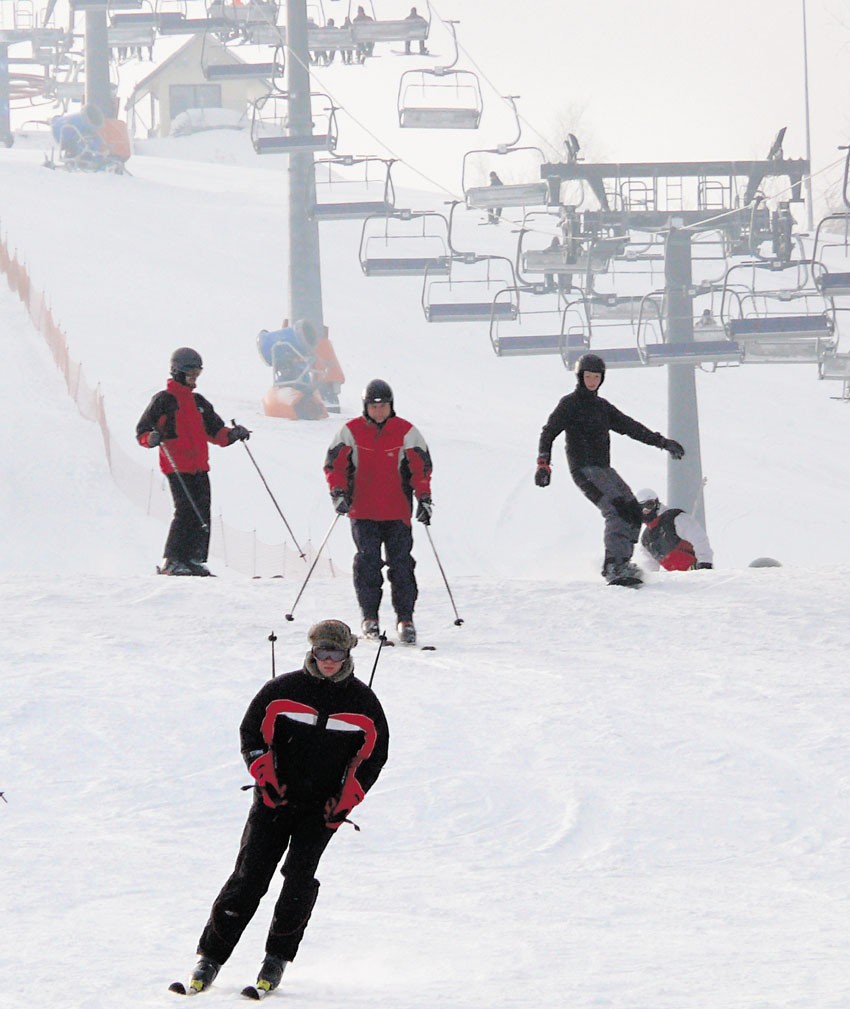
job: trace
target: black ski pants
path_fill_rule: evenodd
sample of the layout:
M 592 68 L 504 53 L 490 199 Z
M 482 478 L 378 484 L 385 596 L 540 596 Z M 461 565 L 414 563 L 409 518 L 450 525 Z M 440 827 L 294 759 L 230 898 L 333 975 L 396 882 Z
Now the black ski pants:
M 315 873 L 324 850 L 335 832 L 327 827 L 321 810 L 298 811 L 286 806 L 276 809 L 268 808 L 256 794 L 243 831 L 234 870 L 213 903 L 209 919 L 199 940 L 197 952 L 222 964 L 228 959 L 267 891 L 280 860 L 286 855 L 281 871 L 285 881 L 276 903 L 266 943 L 266 952 L 290 961 L 294 959 L 317 897 L 319 886 Z
M 191 560 L 203 562 L 207 561 L 210 535 L 211 491 L 208 471 L 192 473 L 171 473 L 167 475 L 174 503 L 174 513 L 164 550 L 164 557 L 168 560 L 177 560 L 185 563 Z M 196 506 L 206 526 L 204 530 L 191 502 Z
M 386 564 L 390 583 L 392 604 L 398 620 L 411 620 L 418 593 L 414 571 L 415 561 L 411 554 L 413 543 L 411 526 L 401 520 L 387 520 L 351 519 L 352 534 L 357 550 L 353 563 L 354 585 L 363 617 L 377 619 L 382 596 L 382 567 Z M 382 560 L 382 545 L 387 560 Z

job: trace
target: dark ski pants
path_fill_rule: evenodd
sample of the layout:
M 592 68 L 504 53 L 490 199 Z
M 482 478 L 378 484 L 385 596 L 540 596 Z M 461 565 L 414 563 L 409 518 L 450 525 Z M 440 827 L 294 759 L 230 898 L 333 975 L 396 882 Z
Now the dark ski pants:
M 164 558 L 186 562 L 193 560 L 203 562 L 207 560 L 210 534 L 211 491 L 208 471 L 192 473 L 181 473 L 184 489 L 177 474 L 171 473 L 167 475 L 174 503 L 174 513 L 164 550 Z M 187 490 L 204 520 L 207 528 L 203 528 L 186 492 Z
M 353 563 L 354 585 L 363 618 L 377 618 L 382 596 L 382 567 L 386 564 L 390 583 L 392 604 L 398 620 L 411 620 L 418 593 L 414 572 L 415 561 L 411 554 L 413 543 L 411 526 L 401 520 L 385 520 L 351 519 L 352 534 L 357 550 Z M 383 545 L 386 561 L 381 558 Z
M 287 806 L 271 810 L 256 796 L 244 828 L 234 870 L 213 903 L 209 919 L 199 940 L 197 952 L 222 964 L 228 959 L 267 891 L 280 860 L 287 853 L 281 871 L 285 882 L 276 903 L 265 950 L 290 962 L 294 959 L 317 897 L 319 886 L 315 873 L 322 855 L 334 832 L 325 825 L 322 810 L 294 811 Z
M 575 482 L 584 495 L 599 509 L 605 520 L 604 536 L 605 560 L 620 564 L 630 560 L 639 537 L 642 521 L 640 508 L 630 488 L 612 467 L 587 466 L 576 470 L 572 475 Z

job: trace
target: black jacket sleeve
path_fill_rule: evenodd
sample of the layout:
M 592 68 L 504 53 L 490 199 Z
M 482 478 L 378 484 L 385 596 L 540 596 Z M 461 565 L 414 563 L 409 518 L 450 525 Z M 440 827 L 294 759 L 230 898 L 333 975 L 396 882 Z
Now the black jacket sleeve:
M 160 429 L 164 438 L 169 439 L 176 437 L 176 421 L 175 417 L 177 402 L 174 396 L 166 391 L 161 391 L 154 396 L 140 418 L 136 426 L 136 437 L 138 441 L 144 435 L 156 429 Z
M 542 428 L 538 445 L 538 458 L 551 459 L 551 448 L 554 441 L 566 428 L 570 420 L 571 413 L 568 398 L 564 397 L 560 401 Z
M 665 441 L 664 437 L 658 432 L 653 432 L 641 423 L 626 415 L 609 403 L 609 426 L 611 430 L 646 444 L 662 448 Z

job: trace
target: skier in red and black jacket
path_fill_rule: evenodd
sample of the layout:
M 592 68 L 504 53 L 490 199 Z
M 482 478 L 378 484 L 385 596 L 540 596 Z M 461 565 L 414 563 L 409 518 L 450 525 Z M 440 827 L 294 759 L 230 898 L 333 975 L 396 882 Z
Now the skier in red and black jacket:
M 227 427 L 206 399 L 194 391 L 203 366 L 202 358 L 194 349 L 183 347 L 174 351 L 170 363 L 171 378 L 165 389 L 155 395 L 141 417 L 136 428 L 137 441 L 144 447 L 160 449 L 160 468 L 168 479 L 174 503 L 174 515 L 164 549 L 165 561 L 160 572 L 170 575 L 210 575 L 206 564 L 209 544 L 211 499 L 208 442 L 223 447 L 250 438 L 250 432 L 242 426 Z
M 323 852 L 337 830 L 377 780 L 388 757 L 389 732 L 384 712 L 374 692 L 354 675 L 350 652 L 358 640 L 343 621 L 324 619 L 307 632 L 311 646 L 302 669 L 279 676 L 265 684 L 248 707 L 240 728 L 241 753 L 255 782 L 253 802 L 242 836 L 234 870 L 215 900 L 198 945 L 199 960 L 189 984 L 198 991 L 208 987 L 233 950 L 258 907 L 285 852 L 283 889 L 275 906 L 257 986 L 268 991 L 278 986 L 286 964 L 294 959 L 318 895 L 319 883 L 314 876 Z
M 426 442 L 415 426 L 395 414 L 392 389 L 384 380 L 374 379 L 363 392 L 363 414 L 344 425 L 329 446 L 324 468 L 333 504 L 337 512 L 349 516 L 353 538 L 357 549 L 353 565 L 354 585 L 361 611 L 363 636 L 374 639 L 379 636 L 378 612 L 382 596 L 382 544 L 386 554 L 386 563 L 399 636 L 404 643 L 413 644 L 416 640 L 413 612 L 418 593 L 414 572 L 415 562 L 411 554 L 413 543 L 411 520 L 413 494 L 418 500 L 416 519 L 429 526 L 433 509 L 430 485 L 432 462 Z

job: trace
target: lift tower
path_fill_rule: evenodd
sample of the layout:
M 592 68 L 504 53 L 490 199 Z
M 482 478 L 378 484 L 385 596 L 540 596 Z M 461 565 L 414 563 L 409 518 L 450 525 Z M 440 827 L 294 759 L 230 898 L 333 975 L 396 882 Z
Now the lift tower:
M 629 231 L 666 232 L 664 247 L 664 308 L 666 343 L 694 344 L 693 301 L 696 294 L 692 273 L 692 237 L 701 231 L 723 231 L 731 249 L 755 255 L 759 244 L 769 238 L 776 240 L 780 228 L 778 258 L 791 258 L 789 202 L 802 202 L 801 185 L 810 168 L 808 159 L 785 160 L 781 150 L 782 130 L 765 161 L 586 163 L 574 159 L 567 162 L 542 164 L 540 171 L 550 188 L 550 204 L 559 204 L 562 182 L 583 181 L 590 187 L 601 209 L 582 213 L 582 231 L 591 236 L 610 234 L 628 235 Z M 700 362 L 696 357 L 693 363 L 668 363 L 668 434 L 686 447 L 683 461 L 668 461 L 668 500 L 671 505 L 693 512 L 701 522 L 705 522 L 695 368 Z M 788 177 L 791 196 L 773 216 L 757 197 L 765 177 Z M 612 193 L 641 193 L 638 200 L 620 199 L 618 208 L 612 208 L 609 198 Z M 694 194 L 694 209 L 684 207 L 688 183 Z
M 309 206 L 316 201 L 310 198 L 315 183 L 313 167 L 314 157 L 312 150 L 292 151 L 289 157 L 288 182 L 289 212 L 289 284 L 290 322 L 304 319 L 310 321 L 318 334 L 322 334 L 324 326 L 322 295 L 320 249 L 318 220 L 309 216 Z M 289 136 L 311 137 L 313 131 L 306 0 L 287 0 L 287 87 L 289 98 Z

